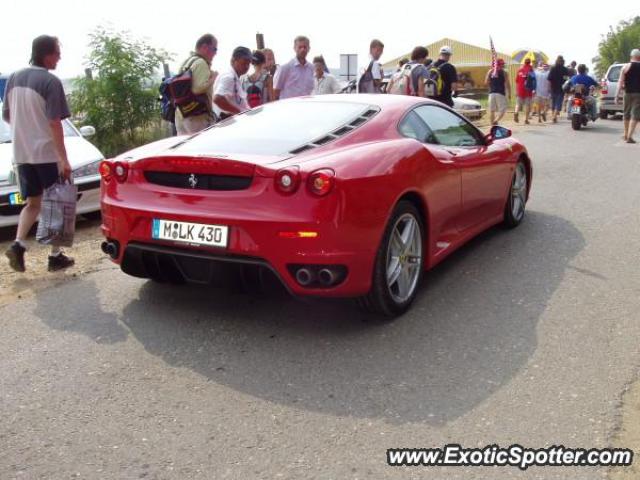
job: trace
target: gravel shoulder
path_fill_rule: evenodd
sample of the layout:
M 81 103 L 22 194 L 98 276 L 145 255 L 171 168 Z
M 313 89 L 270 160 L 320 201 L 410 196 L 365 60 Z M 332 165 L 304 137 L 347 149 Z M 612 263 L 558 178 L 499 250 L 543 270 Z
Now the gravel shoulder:
M 66 249 L 67 254 L 75 259 L 76 264 L 66 271 L 51 273 L 47 271 L 47 258 L 50 248 L 37 244 L 33 235 L 29 239 L 26 257 L 26 273 L 18 273 L 9 268 L 3 252 L 12 244 L 15 233 L 15 227 L 11 227 L 0 229 L 0 248 L 3 253 L 0 263 L 0 307 L 11 303 L 23 298 L 33 297 L 37 292 L 58 286 L 68 281 L 87 274 L 102 270 L 116 268 L 100 250 L 100 244 L 103 240 L 99 227 L 101 221 L 91 221 L 79 218 L 77 224 L 76 237 L 73 247 Z

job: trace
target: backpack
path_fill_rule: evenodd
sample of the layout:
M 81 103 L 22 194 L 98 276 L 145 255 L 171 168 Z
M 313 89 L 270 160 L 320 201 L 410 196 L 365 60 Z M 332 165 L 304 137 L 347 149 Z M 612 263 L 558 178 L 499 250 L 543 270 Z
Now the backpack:
M 438 97 L 442 95 L 444 84 L 441 73 L 439 68 L 434 65 L 427 67 L 428 75 L 424 82 L 424 97 Z
M 393 74 L 391 81 L 391 87 L 387 93 L 398 95 L 415 95 L 412 78 L 412 70 L 421 64 L 408 64 L 410 63 L 404 65 L 401 69 Z
M 358 80 L 357 87 L 357 93 L 367 93 L 374 90 L 373 78 L 372 71 L 373 61 L 371 61 L 366 69 L 363 73 Z M 365 84 L 370 84 L 370 88 Z
M 250 77 L 245 77 L 243 83 L 243 87 L 246 93 L 246 99 L 248 104 L 252 109 L 263 104 L 263 94 L 266 80 L 269 74 L 264 72 L 254 83 L 248 78 Z
M 162 119 L 171 123 L 175 123 L 175 106 L 169 94 L 168 88 L 168 84 L 172 77 L 163 78 L 159 88 L 160 98 L 159 98 L 161 110 L 161 117 Z
M 536 90 L 537 85 L 536 80 L 535 73 L 532 71 L 527 74 L 524 85 L 525 89 L 530 92 Z
M 251 83 L 248 87 L 246 91 L 247 96 L 246 97 L 248 105 L 252 108 L 262 105 L 262 92 L 259 88 L 255 83 Z
M 185 64 L 180 73 L 163 81 L 164 87 L 168 97 L 174 106 L 174 113 L 177 106 L 185 119 L 186 118 L 211 112 L 206 94 L 195 95 L 192 90 L 192 73 L 191 68 L 195 62 L 202 57 L 194 56 Z

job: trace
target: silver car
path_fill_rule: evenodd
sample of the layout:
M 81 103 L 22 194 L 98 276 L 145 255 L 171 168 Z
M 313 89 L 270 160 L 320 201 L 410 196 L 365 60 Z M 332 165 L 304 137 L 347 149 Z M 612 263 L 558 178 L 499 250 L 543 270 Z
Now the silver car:
M 618 89 L 618 84 L 622 70 L 625 64 L 618 63 L 610 66 L 604 78 L 601 82 L 600 101 L 599 106 L 600 118 L 605 119 L 611 114 L 622 113 L 623 108 L 622 104 L 616 104 L 615 99 Z
M 86 126 L 78 130 L 69 119 L 63 121 L 64 139 L 68 157 L 73 172 L 74 182 L 78 187 L 78 194 L 77 213 L 89 216 L 98 216 L 100 211 L 100 177 L 98 170 L 100 162 L 104 160 L 103 154 L 93 145 L 84 138 L 95 134 L 95 128 Z M 11 143 L 10 126 L 0 118 L 0 227 L 17 225 L 20 212 L 24 203 L 19 191 L 12 162 L 13 150 Z M 2 106 L 0 101 L 0 111 Z

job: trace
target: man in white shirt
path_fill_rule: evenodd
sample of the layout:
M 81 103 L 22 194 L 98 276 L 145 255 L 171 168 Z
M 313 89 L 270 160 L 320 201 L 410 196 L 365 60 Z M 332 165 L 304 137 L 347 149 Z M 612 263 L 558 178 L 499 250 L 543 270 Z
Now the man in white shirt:
M 361 75 L 357 83 L 358 89 L 358 93 L 380 93 L 380 89 L 384 75 L 381 65 L 379 61 L 384 49 L 384 45 L 379 39 L 373 39 L 370 44 L 370 62 Z
M 326 64 L 322 55 L 314 58 L 313 62 L 315 75 L 314 80 L 314 88 L 312 93 L 313 95 L 334 94 L 339 93 L 341 89 L 336 78 L 334 76 L 327 72 Z
M 242 87 L 242 83 L 240 77 L 246 74 L 250 67 L 251 62 L 254 58 L 252 52 L 248 48 L 240 46 L 233 50 L 231 62 L 231 69 L 227 72 L 219 76 L 214 86 L 214 94 L 213 101 L 220 119 L 224 119 L 249 109 L 249 106 L 246 100 L 246 93 Z

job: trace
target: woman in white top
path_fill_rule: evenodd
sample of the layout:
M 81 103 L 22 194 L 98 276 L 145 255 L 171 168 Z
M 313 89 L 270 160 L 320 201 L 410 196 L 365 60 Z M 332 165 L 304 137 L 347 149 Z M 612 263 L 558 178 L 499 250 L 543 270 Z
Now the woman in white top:
M 314 88 L 311 95 L 335 94 L 340 92 L 341 88 L 336 78 L 328 72 L 323 56 L 314 57 L 313 63 L 314 67 Z

